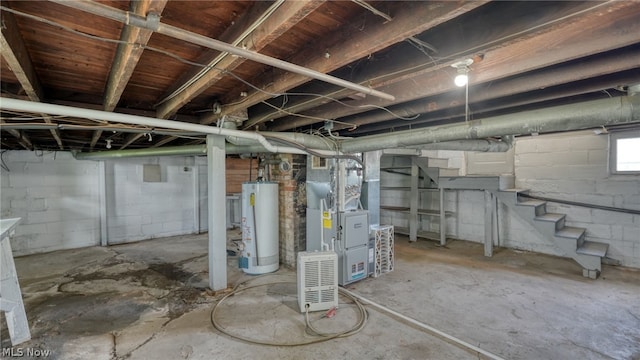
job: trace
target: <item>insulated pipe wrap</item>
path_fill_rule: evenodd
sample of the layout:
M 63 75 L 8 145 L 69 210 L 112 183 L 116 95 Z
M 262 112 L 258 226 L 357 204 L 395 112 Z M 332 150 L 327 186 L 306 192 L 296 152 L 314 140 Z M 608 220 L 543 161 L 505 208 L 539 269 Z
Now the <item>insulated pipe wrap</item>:
M 374 135 L 357 138 L 343 142 L 341 150 L 346 153 L 362 152 L 390 148 L 399 148 L 447 141 L 469 139 L 479 139 L 498 136 L 553 132 L 579 130 L 602 126 L 640 121 L 640 96 L 634 96 L 611 98 L 553 107 L 543 109 L 493 117 L 461 124 L 456 124 L 437 126 L 415 130 L 400 131 L 389 134 Z

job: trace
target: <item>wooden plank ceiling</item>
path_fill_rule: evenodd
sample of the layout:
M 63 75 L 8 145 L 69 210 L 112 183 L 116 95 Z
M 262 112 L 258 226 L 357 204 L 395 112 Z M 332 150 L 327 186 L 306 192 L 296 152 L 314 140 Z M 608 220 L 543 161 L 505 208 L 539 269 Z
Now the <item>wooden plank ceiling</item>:
M 451 123 L 590 99 L 625 95 L 628 86 L 640 84 L 640 2 L 634 1 L 440 1 L 325 1 L 321 0 L 237 1 L 173 1 L 169 0 L 99 1 L 104 6 L 144 17 L 158 15 L 162 23 L 353 82 L 395 96 L 394 100 L 382 99 L 304 76 L 79 10 L 64 1 L 1 1 L 2 33 L 1 87 L 2 97 L 214 125 L 222 118 L 246 130 L 290 131 L 326 134 L 328 123 L 339 136 L 356 136 Z M 197 134 L 183 134 L 132 126 L 42 114 L 2 112 L 2 149 L 76 150 L 81 151 L 104 150 L 108 142 L 112 149 L 141 148 L 201 143 L 203 138 Z M 450 65 L 466 58 L 475 60 L 469 67 L 469 112 L 465 113 L 465 91 L 452 83 L 457 71 Z

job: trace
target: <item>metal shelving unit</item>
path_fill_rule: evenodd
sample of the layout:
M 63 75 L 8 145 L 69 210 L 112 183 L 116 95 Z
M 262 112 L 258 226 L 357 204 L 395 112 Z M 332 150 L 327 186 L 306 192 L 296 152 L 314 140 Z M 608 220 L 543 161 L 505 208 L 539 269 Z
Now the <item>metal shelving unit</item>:
M 418 237 L 439 240 L 442 246 L 446 244 L 446 236 L 445 232 L 446 226 L 445 217 L 453 213 L 444 211 L 444 189 L 437 186 L 427 174 L 421 172 L 420 167 L 413 157 L 404 157 L 398 156 L 398 158 L 404 158 L 400 161 L 412 165 L 387 166 L 381 167 L 381 171 L 387 171 L 394 174 L 405 175 L 411 177 L 411 186 L 385 186 L 381 184 L 380 191 L 410 191 L 410 202 L 409 206 L 394 206 L 382 204 L 380 207 L 381 211 L 396 212 L 409 214 L 409 228 L 396 227 L 396 232 L 409 235 L 409 241 L 416 241 Z M 422 194 L 431 192 L 439 192 L 438 205 L 438 209 L 423 209 L 419 208 Z M 426 216 L 439 218 L 440 229 L 440 234 L 424 230 L 420 228 L 420 216 Z M 401 172 L 396 170 L 410 170 L 410 172 Z

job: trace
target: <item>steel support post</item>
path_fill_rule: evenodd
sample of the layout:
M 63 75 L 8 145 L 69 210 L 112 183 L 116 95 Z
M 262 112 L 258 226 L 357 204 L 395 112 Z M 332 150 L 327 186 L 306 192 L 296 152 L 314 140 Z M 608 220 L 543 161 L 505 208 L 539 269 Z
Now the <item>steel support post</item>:
M 411 170 L 411 186 L 410 197 L 411 195 L 410 203 L 409 226 L 409 241 L 417 241 L 418 221 L 418 207 L 420 194 L 418 189 L 419 183 L 419 169 L 418 164 L 412 163 Z
M 207 172 L 208 194 L 208 231 L 209 287 L 213 290 L 221 290 L 227 288 L 227 264 L 226 241 L 226 194 L 225 171 L 225 139 L 223 136 L 207 135 Z

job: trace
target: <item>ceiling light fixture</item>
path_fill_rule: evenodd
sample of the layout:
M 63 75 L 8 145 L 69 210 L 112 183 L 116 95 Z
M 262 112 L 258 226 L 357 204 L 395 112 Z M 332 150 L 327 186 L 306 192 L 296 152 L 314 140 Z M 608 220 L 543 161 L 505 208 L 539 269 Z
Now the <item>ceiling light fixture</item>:
M 107 139 L 106 142 L 106 147 L 107 149 L 111 149 L 112 145 L 112 141 L 111 139 Z
M 469 66 L 474 62 L 473 59 L 466 59 L 461 61 L 456 62 L 451 65 L 453 68 L 457 69 L 457 75 L 454 79 L 454 83 L 459 87 L 462 87 L 468 84 L 468 78 Z
M 469 122 L 469 95 L 468 72 L 470 71 L 469 67 L 474 61 L 473 59 L 469 58 L 450 64 L 453 68 L 457 69 L 457 75 L 454 79 L 454 83 L 459 87 L 465 87 L 465 122 Z

